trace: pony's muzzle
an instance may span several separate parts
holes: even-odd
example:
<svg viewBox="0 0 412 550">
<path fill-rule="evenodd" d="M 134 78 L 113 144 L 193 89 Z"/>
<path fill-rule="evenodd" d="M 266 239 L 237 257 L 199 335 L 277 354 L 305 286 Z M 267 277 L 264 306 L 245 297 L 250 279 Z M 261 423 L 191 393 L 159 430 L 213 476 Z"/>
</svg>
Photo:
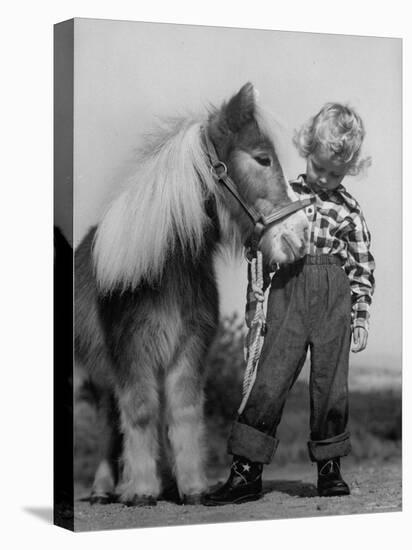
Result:
<svg viewBox="0 0 412 550">
<path fill-rule="evenodd" d="M 309 249 L 309 224 L 306 215 L 300 211 L 292 215 L 284 221 L 269 228 L 263 235 L 259 247 L 267 263 L 271 265 L 276 264 L 292 263 L 298 260 L 307 254 Z"/>
</svg>

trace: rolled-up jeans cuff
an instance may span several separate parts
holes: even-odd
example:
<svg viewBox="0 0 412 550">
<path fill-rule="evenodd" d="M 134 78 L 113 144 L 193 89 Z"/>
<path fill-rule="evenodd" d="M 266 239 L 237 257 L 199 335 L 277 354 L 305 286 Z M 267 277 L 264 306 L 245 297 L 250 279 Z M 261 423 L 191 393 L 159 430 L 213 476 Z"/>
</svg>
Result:
<svg viewBox="0 0 412 550">
<path fill-rule="evenodd" d="M 259 462 L 265 464 L 269 464 L 274 456 L 279 440 L 243 423 L 234 422 L 228 442 L 228 452 L 233 455 L 237 455 L 242 456 L 253 462 Z"/>
<path fill-rule="evenodd" d="M 310 457 L 312 461 L 326 460 L 337 457 L 345 456 L 350 453 L 351 449 L 350 438 L 350 432 L 344 432 L 336 436 L 322 440 L 312 440 L 308 442 L 308 448 Z"/>
</svg>

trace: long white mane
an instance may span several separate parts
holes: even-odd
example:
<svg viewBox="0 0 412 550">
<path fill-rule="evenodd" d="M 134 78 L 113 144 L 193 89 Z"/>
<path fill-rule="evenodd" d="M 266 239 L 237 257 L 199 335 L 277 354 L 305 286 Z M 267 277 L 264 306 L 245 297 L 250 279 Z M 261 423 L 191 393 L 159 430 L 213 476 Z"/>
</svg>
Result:
<svg viewBox="0 0 412 550">
<path fill-rule="evenodd" d="M 100 288 L 109 291 L 118 286 L 135 288 L 143 279 L 153 282 L 159 280 L 169 254 L 179 243 L 195 255 L 202 247 L 206 224 L 211 223 L 204 210 L 205 197 L 216 192 L 216 185 L 202 147 L 201 138 L 201 123 L 192 119 L 175 120 L 166 128 L 159 129 L 148 141 L 142 151 L 138 168 L 132 177 L 129 186 L 110 206 L 98 227 L 94 242 L 93 255 L 97 278 Z M 230 222 L 228 212 L 218 203 L 219 216 L 223 231 L 228 236 L 228 229 L 235 224 Z M 230 237 L 233 241 L 233 228 Z"/>
</svg>

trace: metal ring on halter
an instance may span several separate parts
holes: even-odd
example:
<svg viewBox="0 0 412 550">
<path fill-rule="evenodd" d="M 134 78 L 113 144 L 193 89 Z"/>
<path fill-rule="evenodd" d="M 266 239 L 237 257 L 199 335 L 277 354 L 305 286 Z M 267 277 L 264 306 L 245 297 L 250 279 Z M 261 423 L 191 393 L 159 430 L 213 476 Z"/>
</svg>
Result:
<svg viewBox="0 0 412 550">
<path fill-rule="evenodd" d="M 217 161 L 214 165 L 211 165 L 210 169 L 213 177 L 217 179 L 227 176 L 227 167 L 225 163 L 221 161 Z M 223 171 L 219 174 L 217 173 L 216 168 L 218 168 L 218 167 L 223 169 Z"/>
</svg>

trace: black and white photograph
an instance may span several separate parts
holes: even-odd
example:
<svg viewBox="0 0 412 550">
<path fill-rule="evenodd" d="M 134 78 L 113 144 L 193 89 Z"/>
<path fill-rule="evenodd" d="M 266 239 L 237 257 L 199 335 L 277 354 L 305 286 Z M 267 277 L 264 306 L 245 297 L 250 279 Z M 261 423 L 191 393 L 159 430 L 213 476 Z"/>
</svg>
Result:
<svg viewBox="0 0 412 550">
<path fill-rule="evenodd" d="M 232 2 L 65 0 L 34 3 L 18 0 L 2 10 L 2 233 L 1 458 L 2 483 L 0 547 L 8 548 L 152 548 L 262 550 L 266 547 L 344 550 L 365 546 L 376 550 L 407 547 L 411 514 L 409 325 L 410 145 L 410 29 L 407 4 L 346 1 Z"/>
<path fill-rule="evenodd" d="M 74 462 L 70 467 L 69 490 L 58 498 L 54 522 L 77 531 L 401 511 L 402 507 L 401 293 L 401 119 L 401 39 L 77 18 L 55 25 L 55 160 L 55 233 L 74 255 L 74 371 L 67 376 L 73 388 L 74 440 Z M 72 116 L 71 133 L 57 124 Z"/>
</svg>

